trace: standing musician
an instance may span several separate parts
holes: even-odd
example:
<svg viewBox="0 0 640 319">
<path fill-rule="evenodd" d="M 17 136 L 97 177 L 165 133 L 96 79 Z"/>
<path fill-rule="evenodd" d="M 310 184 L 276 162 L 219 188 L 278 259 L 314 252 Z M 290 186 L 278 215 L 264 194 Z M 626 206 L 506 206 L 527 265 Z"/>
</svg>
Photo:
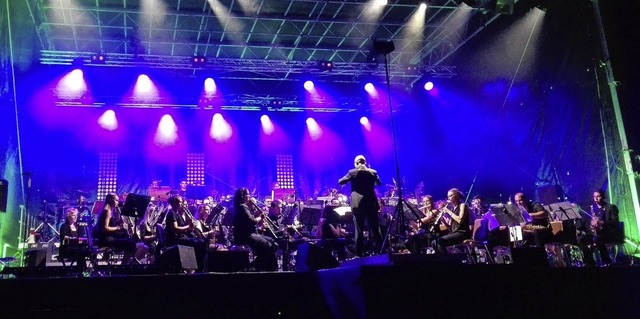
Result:
<svg viewBox="0 0 640 319">
<path fill-rule="evenodd" d="M 585 235 L 579 237 L 579 245 L 583 251 L 585 258 L 585 264 L 594 264 L 593 252 L 588 248 L 594 244 L 599 253 L 603 263 L 608 264 L 612 262 L 611 258 L 607 251 L 606 244 L 614 244 L 622 242 L 623 237 L 620 229 L 619 216 L 619 212 L 617 206 L 606 202 L 606 196 L 604 191 L 596 189 L 593 193 L 593 203 L 591 206 L 591 215 L 589 220 L 585 223 L 588 227 Z"/>
<path fill-rule="evenodd" d="M 463 202 L 462 193 L 456 188 L 451 188 L 447 194 L 447 204 L 439 209 L 440 213 L 438 218 L 436 220 L 436 225 L 438 224 L 439 220 L 450 216 L 450 233 L 439 238 L 434 241 L 434 248 L 439 252 L 446 252 L 446 247 L 462 243 L 466 239 L 470 238 L 469 222 L 470 210 L 466 203 Z M 448 206 L 452 206 L 453 208 L 449 210 Z"/>
<path fill-rule="evenodd" d="M 238 245 L 249 245 L 256 257 L 250 266 L 257 270 L 266 271 L 276 271 L 278 266 L 276 254 L 277 246 L 273 238 L 259 234 L 257 230 L 257 226 L 264 218 L 262 214 L 255 218 L 251 208 L 255 206 L 251 199 L 248 189 L 244 188 L 239 188 L 234 195 L 234 206 L 235 214 L 233 218 L 234 234 L 235 243 Z"/>
<path fill-rule="evenodd" d="M 129 225 L 125 224 L 119 209 L 119 198 L 117 194 L 110 193 L 105 196 L 104 205 L 101 212 L 98 217 L 97 226 L 97 233 L 98 245 L 112 248 L 113 249 L 124 252 L 123 263 L 130 263 L 136 247 L 135 241 L 131 238 L 132 233 L 128 230 L 134 225 Z"/>
<path fill-rule="evenodd" d="M 375 186 L 381 185 L 380 179 L 376 170 L 371 169 L 366 166 L 366 158 L 362 155 L 357 155 L 354 160 L 354 169 L 349 170 L 345 176 L 339 179 L 338 184 L 342 186 L 350 182 L 351 184 L 351 201 L 350 205 L 353 213 L 355 228 L 356 255 L 360 257 L 364 255 L 364 240 L 363 233 L 365 220 L 367 221 L 373 235 L 375 243 L 375 252 L 378 253 L 382 248 L 383 240 L 379 226 L 378 213 L 380 208 L 375 191 Z"/>
<path fill-rule="evenodd" d="M 167 200 L 170 208 L 166 216 L 166 228 L 165 233 L 167 246 L 179 245 L 190 246 L 194 248 L 199 271 L 203 271 L 208 244 L 203 233 L 196 226 L 197 222 L 188 210 L 187 203 L 178 195 L 173 195 Z"/>
</svg>

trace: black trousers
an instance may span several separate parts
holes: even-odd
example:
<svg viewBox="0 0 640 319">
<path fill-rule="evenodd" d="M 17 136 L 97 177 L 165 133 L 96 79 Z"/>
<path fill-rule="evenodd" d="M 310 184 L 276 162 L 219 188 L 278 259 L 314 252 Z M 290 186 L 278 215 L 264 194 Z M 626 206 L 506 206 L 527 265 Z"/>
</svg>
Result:
<svg viewBox="0 0 640 319">
<path fill-rule="evenodd" d="M 355 231 L 356 253 L 357 256 L 364 256 L 364 236 L 363 236 L 365 221 L 367 221 L 371 232 L 374 238 L 375 244 L 374 250 L 376 254 L 381 250 L 383 241 L 382 234 L 381 234 L 377 212 L 374 210 L 364 210 L 357 208 L 353 208 L 353 216 L 355 227 Z"/>
<path fill-rule="evenodd" d="M 249 237 L 239 243 L 246 244 L 250 246 L 255 256 L 252 266 L 261 271 L 276 271 L 278 267 L 276 253 L 278 247 L 273 238 L 254 233 Z"/>
</svg>

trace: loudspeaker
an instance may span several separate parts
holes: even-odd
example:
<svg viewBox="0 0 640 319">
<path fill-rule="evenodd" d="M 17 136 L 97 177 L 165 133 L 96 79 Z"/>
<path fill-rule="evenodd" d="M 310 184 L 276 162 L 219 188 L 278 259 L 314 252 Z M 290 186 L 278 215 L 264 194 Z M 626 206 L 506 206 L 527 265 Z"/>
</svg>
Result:
<svg viewBox="0 0 640 319">
<path fill-rule="evenodd" d="M 538 187 L 536 191 L 538 200 L 541 204 L 545 205 L 549 205 L 555 203 L 563 201 L 563 191 L 561 185 L 546 185 Z"/>
<path fill-rule="evenodd" d="M 167 248 L 158 258 L 158 264 L 162 267 L 166 267 L 176 271 L 183 270 L 194 270 L 198 269 L 198 267 L 194 248 L 189 246 L 177 245 Z"/>
<path fill-rule="evenodd" d="M 216 272 L 237 272 L 245 270 L 249 265 L 249 251 L 212 251 L 208 253 L 207 266 L 207 271 Z"/>
<path fill-rule="evenodd" d="M 5 212 L 7 211 L 8 193 L 8 181 L 4 179 L 0 179 L 0 212 Z"/>
<path fill-rule="evenodd" d="M 298 249 L 296 257 L 296 271 L 313 271 L 321 269 L 338 268 L 339 263 L 335 257 L 329 251 L 322 248 L 313 243 L 305 243 L 298 246 Z"/>
<path fill-rule="evenodd" d="M 511 253 L 514 264 L 519 265 L 526 266 L 545 267 L 549 267 L 549 263 L 547 257 L 545 249 L 541 247 L 522 247 L 518 248 L 511 248 Z"/>
<path fill-rule="evenodd" d="M 47 249 L 45 248 L 39 248 L 37 249 L 29 250 L 25 252 L 25 262 L 27 267 L 44 267 L 46 266 L 47 254 Z"/>
</svg>

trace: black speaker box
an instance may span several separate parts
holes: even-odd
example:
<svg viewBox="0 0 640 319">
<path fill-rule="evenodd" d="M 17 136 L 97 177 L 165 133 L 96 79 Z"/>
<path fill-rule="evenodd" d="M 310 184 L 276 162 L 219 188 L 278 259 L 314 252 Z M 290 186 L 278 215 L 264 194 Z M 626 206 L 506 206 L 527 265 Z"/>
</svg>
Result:
<svg viewBox="0 0 640 319">
<path fill-rule="evenodd" d="M 39 248 L 37 249 L 29 250 L 25 252 L 25 262 L 27 267 L 44 267 L 46 266 L 47 254 L 47 249 L 45 248 Z"/>
<path fill-rule="evenodd" d="M 298 246 L 298 249 L 296 257 L 296 271 L 313 271 L 321 269 L 338 268 L 339 263 L 335 257 L 327 250 L 312 243 L 305 243 Z"/>
<path fill-rule="evenodd" d="M 7 211 L 8 193 L 8 181 L 4 179 L 0 179 L 0 212 L 5 212 Z"/>
<path fill-rule="evenodd" d="M 249 265 L 249 251 L 212 251 L 208 253 L 207 267 L 207 271 L 216 272 L 237 272 L 245 270 Z"/>
<path fill-rule="evenodd" d="M 176 245 L 167 248 L 158 258 L 158 265 L 162 267 L 166 267 L 172 270 L 178 271 L 181 270 L 194 270 L 198 269 L 198 267 L 194 248 L 189 246 Z"/>
<path fill-rule="evenodd" d="M 513 261 L 515 265 L 527 266 L 542 267 L 549 267 L 549 263 L 547 257 L 545 249 L 541 247 L 521 247 L 517 248 L 511 248 L 511 253 Z"/>
</svg>

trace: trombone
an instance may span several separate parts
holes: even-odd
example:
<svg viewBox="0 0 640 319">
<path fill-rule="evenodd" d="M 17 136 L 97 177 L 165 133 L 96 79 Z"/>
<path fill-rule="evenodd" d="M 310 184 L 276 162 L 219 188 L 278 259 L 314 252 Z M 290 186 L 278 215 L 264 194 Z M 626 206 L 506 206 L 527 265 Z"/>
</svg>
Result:
<svg viewBox="0 0 640 319">
<path fill-rule="evenodd" d="M 278 237 L 275 232 L 274 229 L 278 227 L 277 226 L 268 216 L 268 214 L 265 214 L 262 210 L 256 203 L 256 201 L 254 197 L 249 200 L 250 204 L 250 209 L 252 208 L 257 211 L 261 212 L 261 216 L 263 220 L 263 224 L 266 230 L 270 232 L 268 233 L 274 237 L 272 238 L 276 238 Z"/>
</svg>

